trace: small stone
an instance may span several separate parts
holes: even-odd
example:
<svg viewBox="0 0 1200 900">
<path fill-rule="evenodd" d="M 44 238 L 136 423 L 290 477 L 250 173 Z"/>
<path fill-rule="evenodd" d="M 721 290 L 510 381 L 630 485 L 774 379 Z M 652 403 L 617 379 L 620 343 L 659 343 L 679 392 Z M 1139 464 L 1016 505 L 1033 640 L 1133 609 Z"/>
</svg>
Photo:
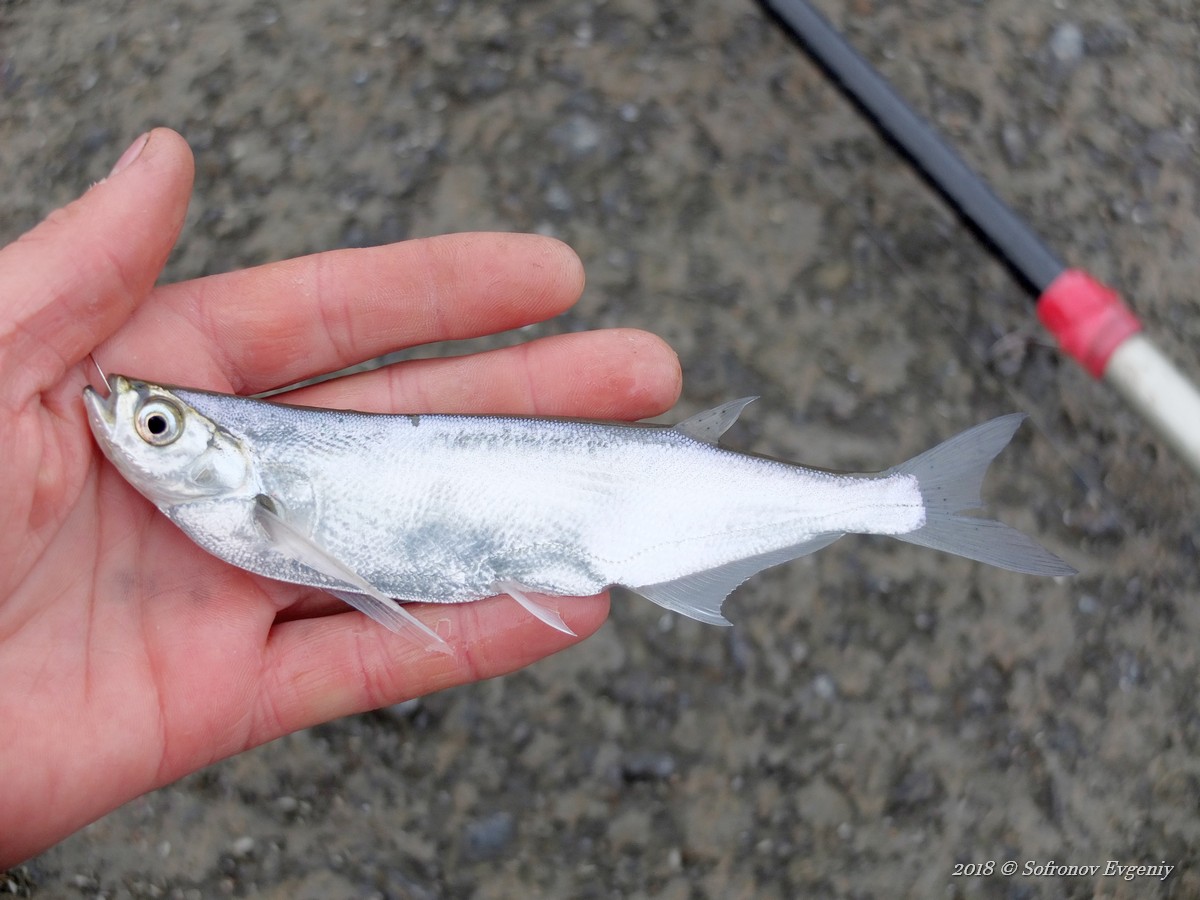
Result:
<svg viewBox="0 0 1200 900">
<path fill-rule="evenodd" d="M 1010 164 L 1019 165 L 1024 162 L 1028 155 L 1028 146 L 1022 129 L 1014 123 L 1006 123 L 1001 130 L 1001 143 L 1006 157 Z"/>
<path fill-rule="evenodd" d="M 1152 159 L 1160 163 L 1184 161 L 1190 157 L 1192 153 L 1191 145 L 1187 138 L 1178 131 L 1167 129 L 1161 129 L 1152 133 L 1145 144 L 1145 152 Z"/>
<path fill-rule="evenodd" d="M 887 807 L 888 813 L 893 815 L 914 813 L 928 806 L 942 796 L 943 792 L 941 785 L 936 775 L 928 769 L 918 768 L 904 771 L 893 784 L 889 792 Z"/>
<path fill-rule="evenodd" d="M 1084 55 L 1084 36 L 1080 26 L 1068 22 L 1058 26 L 1051 36 L 1049 43 L 1050 52 L 1058 62 L 1068 64 L 1076 62 Z"/>
<path fill-rule="evenodd" d="M 231 847 L 231 853 L 236 858 L 243 858 L 247 857 L 254 851 L 256 842 L 254 838 L 250 836 L 242 836 L 235 841 Z"/>
<path fill-rule="evenodd" d="M 413 698 L 384 708 L 383 712 L 390 717 L 401 720 L 411 719 L 419 712 L 422 706 L 421 702 L 421 698 Z"/>
<path fill-rule="evenodd" d="M 676 771 L 676 763 L 674 758 L 670 753 L 650 751 L 636 751 L 625 756 L 621 764 L 622 774 L 626 781 L 653 780 L 660 780 L 669 778 Z"/>
<path fill-rule="evenodd" d="M 567 190 L 561 183 L 555 182 L 550 185 L 547 189 L 544 196 L 545 201 L 550 208 L 559 212 L 570 212 L 573 207 L 573 200 L 570 194 Z"/>
<path fill-rule="evenodd" d="M 852 273 L 849 264 L 843 260 L 832 260 L 819 266 L 814 275 L 814 283 L 821 292 L 835 293 L 841 290 L 849 283 Z"/>
<path fill-rule="evenodd" d="M 515 837 L 515 820 L 510 813 L 502 811 L 473 821 L 466 826 L 465 832 L 466 854 L 474 860 L 494 859 L 500 857 Z"/>
<path fill-rule="evenodd" d="M 831 700 L 837 695 L 837 687 L 835 682 L 829 675 L 822 673 L 813 679 L 812 686 L 815 694 L 823 700 Z"/>
<path fill-rule="evenodd" d="M 576 114 L 571 116 L 554 128 L 551 133 L 552 139 L 576 156 L 582 156 L 592 152 L 599 146 L 602 135 L 601 129 L 593 120 L 585 116 Z"/>
<path fill-rule="evenodd" d="M 647 845 L 652 837 L 652 823 L 650 815 L 643 809 L 631 809 L 622 813 L 609 823 L 607 833 L 610 842 L 617 848 L 634 847 L 641 847 Z"/>
</svg>

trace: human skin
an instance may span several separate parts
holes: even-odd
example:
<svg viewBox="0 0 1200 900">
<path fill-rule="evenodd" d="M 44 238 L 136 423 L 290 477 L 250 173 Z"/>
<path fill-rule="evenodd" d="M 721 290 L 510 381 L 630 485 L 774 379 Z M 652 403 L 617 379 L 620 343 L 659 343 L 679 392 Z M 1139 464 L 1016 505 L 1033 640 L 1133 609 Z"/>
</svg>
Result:
<svg viewBox="0 0 1200 900">
<path fill-rule="evenodd" d="M 136 377 L 236 393 L 253 393 L 411 345 L 488 334 L 552 317 L 574 303 L 584 286 L 581 263 L 566 245 L 533 235 L 465 234 L 331 252 L 156 288 L 155 282 L 182 226 L 192 183 L 192 156 L 181 136 L 159 128 L 132 145 L 109 177 L 0 252 L 0 453 L 5 477 L 0 506 L 0 665 L 0 869 L 30 857 L 122 803 L 220 759 L 323 721 L 515 670 L 593 634 L 608 613 L 608 597 L 546 598 L 579 637 L 549 629 L 505 597 L 461 605 L 409 607 L 448 642 L 452 654 L 431 653 L 313 589 L 270 581 L 236 569 L 202 552 L 126 483 L 104 459 L 88 431 L 80 392 L 95 375 L 88 353 L 111 369 Z M 653 335 L 629 329 L 561 335 L 456 359 L 415 361 L 314 386 L 289 395 L 288 402 L 384 412 L 481 412 L 636 419 L 664 412 L 677 399 L 681 378 L 675 353 Z"/>
</svg>

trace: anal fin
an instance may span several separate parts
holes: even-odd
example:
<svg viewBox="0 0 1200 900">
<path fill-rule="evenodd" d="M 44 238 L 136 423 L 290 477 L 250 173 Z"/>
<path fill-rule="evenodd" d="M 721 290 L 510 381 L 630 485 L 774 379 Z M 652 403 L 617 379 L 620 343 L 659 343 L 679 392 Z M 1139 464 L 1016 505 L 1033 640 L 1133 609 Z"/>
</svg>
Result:
<svg viewBox="0 0 1200 900">
<path fill-rule="evenodd" d="M 442 652 L 451 652 L 445 641 L 434 631 L 406 610 L 395 600 L 386 596 L 344 563 L 289 523 L 279 511 L 278 505 L 269 497 L 260 496 L 255 506 L 255 521 L 267 535 L 278 552 L 327 577 L 343 583 L 349 590 L 326 589 L 332 594 L 397 634 L 410 635 L 414 629 L 427 639 L 427 648 Z"/>
<path fill-rule="evenodd" d="M 843 534 L 839 532 L 819 535 L 801 543 L 729 563 L 669 581 L 633 587 L 635 591 L 664 608 L 708 624 L 727 626 L 732 624 L 720 613 L 723 602 L 732 591 L 751 576 L 767 568 L 816 552 L 837 540 Z"/>
</svg>

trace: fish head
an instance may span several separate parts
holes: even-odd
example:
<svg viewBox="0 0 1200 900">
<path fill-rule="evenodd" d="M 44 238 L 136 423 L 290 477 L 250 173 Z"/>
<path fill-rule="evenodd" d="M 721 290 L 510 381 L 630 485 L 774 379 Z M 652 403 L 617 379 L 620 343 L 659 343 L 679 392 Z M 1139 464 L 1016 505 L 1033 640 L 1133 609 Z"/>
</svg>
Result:
<svg viewBox="0 0 1200 900">
<path fill-rule="evenodd" d="M 250 490 L 251 460 L 241 441 L 179 398 L 170 388 L 117 375 L 110 378 L 111 393 L 105 398 L 89 386 L 83 392 L 90 428 L 101 450 L 132 486 L 161 508 L 203 499 L 224 498 Z"/>
</svg>

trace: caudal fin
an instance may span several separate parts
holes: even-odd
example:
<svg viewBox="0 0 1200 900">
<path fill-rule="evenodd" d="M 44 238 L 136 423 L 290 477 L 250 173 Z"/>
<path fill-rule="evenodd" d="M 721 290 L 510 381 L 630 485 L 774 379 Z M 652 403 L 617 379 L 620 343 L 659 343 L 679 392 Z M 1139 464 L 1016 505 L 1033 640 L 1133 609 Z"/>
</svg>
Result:
<svg viewBox="0 0 1200 900">
<path fill-rule="evenodd" d="M 1024 418 L 1025 414 L 1010 414 L 973 427 L 886 473 L 916 476 L 925 506 L 926 521 L 923 527 L 907 534 L 893 535 L 900 540 L 944 551 L 1001 568 L 1033 575 L 1063 576 L 1076 574 L 1077 570 L 1020 532 L 997 521 L 960 514 L 981 507 L 982 482 L 992 461 L 1009 442 Z"/>
</svg>

